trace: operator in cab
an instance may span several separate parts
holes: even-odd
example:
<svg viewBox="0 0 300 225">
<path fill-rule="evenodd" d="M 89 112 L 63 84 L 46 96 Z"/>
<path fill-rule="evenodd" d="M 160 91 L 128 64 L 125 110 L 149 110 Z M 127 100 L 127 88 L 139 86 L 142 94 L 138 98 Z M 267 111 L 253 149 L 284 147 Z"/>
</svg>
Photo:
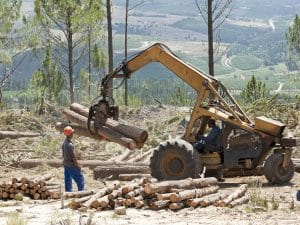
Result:
<svg viewBox="0 0 300 225">
<path fill-rule="evenodd" d="M 201 135 L 200 134 L 197 138 L 196 136 L 196 141 L 193 147 L 200 153 L 205 153 L 209 152 L 210 149 L 207 149 L 216 147 L 217 143 L 217 139 L 220 133 L 221 133 L 221 129 L 216 125 L 215 120 L 211 119 L 209 119 L 207 123 L 209 128 L 212 128 L 207 136 Z"/>
</svg>

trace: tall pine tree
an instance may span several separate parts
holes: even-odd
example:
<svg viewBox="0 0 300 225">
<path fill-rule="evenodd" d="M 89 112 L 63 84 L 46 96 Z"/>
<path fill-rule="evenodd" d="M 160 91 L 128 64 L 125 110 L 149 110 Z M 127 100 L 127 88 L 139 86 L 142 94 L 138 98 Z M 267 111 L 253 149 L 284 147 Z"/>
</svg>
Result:
<svg viewBox="0 0 300 225">
<path fill-rule="evenodd" d="M 102 3 L 101 1 L 87 0 L 35 0 L 35 11 L 36 15 L 34 21 L 42 28 L 41 31 L 42 40 L 51 41 L 55 47 L 53 53 L 55 59 L 64 75 L 67 75 L 68 86 L 71 102 L 75 102 L 75 74 L 74 76 L 75 67 L 79 62 L 83 55 L 85 55 L 87 51 L 92 51 L 86 44 L 93 42 L 92 37 L 98 36 L 102 28 L 101 23 L 104 15 Z"/>
</svg>

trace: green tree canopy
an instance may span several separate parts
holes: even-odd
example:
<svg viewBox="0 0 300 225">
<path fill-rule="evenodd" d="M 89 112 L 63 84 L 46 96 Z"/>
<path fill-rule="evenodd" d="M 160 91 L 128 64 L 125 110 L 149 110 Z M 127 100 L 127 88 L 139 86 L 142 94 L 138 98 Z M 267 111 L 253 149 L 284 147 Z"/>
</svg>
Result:
<svg viewBox="0 0 300 225">
<path fill-rule="evenodd" d="M 296 15 L 294 19 L 293 23 L 289 28 L 289 30 L 287 34 L 286 35 L 287 42 L 288 44 L 289 56 L 287 65 L 293 70 L 294 70 L 297 68 L 299 68 L 300 52 L 300 19 L 298 15 Z"/>
<path fill-rule="evenodd" d="M 20 16 L 20 9 L 22 2 L 21 0 L 8 1 L 4 0 L 0 0 L 0 56 L 1 58 L 0 63 L 9 64 L 12 62 L 12 58 L 16 51 L 12 51 L 16 46 L 14 42 L 14 38 L 16 37 L 16 30 L 14 29 L 14 25 L 19 18 Z"/>
<path fill-rule="evenodd" d="M 88 0 L 35 0 L 35 7 L 34 7 L 36 15 L 34 19 L 34 22 L 41 27 L 41 40 L 51 41 L 55 47 L 52 53 L 62 72 L 67 75 L 69 84 L 68 86 L 71 102 L 74 102 L 75 94 L 75 83 L 74 68 L 79 62 L 83 55 L 85 55 L 87 50 L 86 44 L 88 39 L 92 36 L 94 39 L 98 38 L 102 27 L 101 23 L 104 15 L 102 1 Z"/>
<path fill-rule="evenodd" d="M 31 84 L 35 93 L 36 97 L 41 98 L 41 97 L 52 102 L 53 100 L 57 100 L 59 94 L 62 89 L 64 84 L 62 74 L 58 71 L 56 66 L 51 57 L 51 51 L 50 47 L 47 47 L 45 52 L 45 56 L 43 62 L 43 68 L 39 69 L 32 75 Z"/>
</svg>

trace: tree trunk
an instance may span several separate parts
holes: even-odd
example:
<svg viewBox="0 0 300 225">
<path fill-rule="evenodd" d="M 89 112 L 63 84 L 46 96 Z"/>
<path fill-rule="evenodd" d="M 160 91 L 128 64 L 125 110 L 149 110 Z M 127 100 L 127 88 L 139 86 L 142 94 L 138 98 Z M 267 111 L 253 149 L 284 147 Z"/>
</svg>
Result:
<svg viewBox="0 0 300 225">
<path fill-rule="evenodd" d="M 141 194 L 144 190 L 144 189 L 145 188 L 142 187 L 138 188 L 129 192 L 125 195 L 125 198 L 130 199 L 128 198 L 132 198 Z"/>
<path fill-rule="evenodd" d="M 204 207 L 208 206 L 213 204 L 219 200 L 228 196 L 230 194 L 228 193 L 216 193 L 214 194 L 208 195 L 200 198 L 190 199 L 186 201 L 187 206 L 195 208 L 199 206 Z"/>
<path fill-rule="evenodd" d="M 208 19 L 207 17 L 208 33 L 208 55 L 209 61 L 208 59 L 209 69 L 209 74 L 212 76 L 214 76 L 214 58 L 213 41 L 213 22 L 212 15 L 213 17 L 212 6 L 212 1 L 214 0 L 208 0 L 207 3 L 207 11 Z"/>
<path fill-rule="evenodd" d="M 248 203 L 249 199 L 250 198 L 246 195 L 242 196 L 242 197 L 235 200 L 234 200 L 227 205 L 231 208 L 232 208 L 238 205 L 242 205 L 243 204 Z"/>
<path fill-rule="evenodd" d="M 169 206 L 170 209 L 173 210 L 177 210 L 181 209 L 185 207 L 185 203 L 183 202 L 177 202 L 175 203 L 171 203 Z"/>
<path fill-rule="evenodd" d="M 89 102 L 91 99 L 91 64 L 92 66 L 91 57 L 91 31 L 92 33 L 90 26 L 88 29 L 88 75 L 89 73 L 88 80 L 88 92 Z"/>
<path fill-rule="evenodd" d="M 112 12 L 111 0 L 106 0 L 107 22 L 108 41 L 108 72 L 114 71 L 113 70 L 113 42 L 112 25 L 112 21 L 111 10 Z M 112 89 L 113 85 L 113 79 L 111 79 L 108 84 L 109 90 L 108 95 L 109 97 L 113 97 L 113 93 Z"/>
<path fill-rule="evenodd" d="M 168 192 L 169 189 L 172 188 L 188 189 L 193 188 L 200 188 L 215 185 L 218 183 L 217 179 L 213 177 L 209 177 L 207 178 L 203 178 L 193 179 L 189 178 L 181 180 L 165 181 L 162 182 L 145 184 L 145 191 L 148 195 L 156 193 L 156 192 L 161 193 Z"/>
<path fill-rule="evenodd" d="M 127 36 L 128 30 L 128 18 L 129 4 L 129 0 L 126 0 L 125 17 L 125 41 L 124 45 L 125 51 L 125 55 L 124 57 L 126 62 L 127 60 L 127 56 L 128 58 L 127 54 L 128 46 L 127 48 L 128 38 L 128 34 Z M 125 78 L 124 89 L 124 102 L 125 106 L 128 106 L 128 80 L 129 79 Z"/>
<path fill-rule="evenodd" d="M 156 201 L 151 203 L 150 206 L 151 209 L 157 210 L 165 208 L 169 206 L 170 202 L 169 200 L 164 200 L 160 201 Z"/>
<path fill-rule="evenodd" d="M 132 162 L 136 162 L 143 161 L 147 156 L 151 155 L 154 149 L 150 149 L 145 152 L 141 154 L 140 154 L 133 158 L 128 160 L 128 161 Z"/>
<path fill-rule="evenodd" d="M 93 169 L 98 166 L 109 168 L 112 167 L 120 167 L 118 168 L 125 167 L 129 167 L 133 168 L 137 165 L 138 169 L 144 168 L 145 169 L 146 167 L 149 168 L 149 164 L 141 163 L 132 163 L 126 162 L 114 163 L 106 161 L 94 160 L 78 160 L 79 164 L 83 167 L 88 167 L 91 169 Z M 64 166 L 63 165 L 62 160 L 56 160 L 36 159 L 26 159 L 28 160 L 23 160 L 21 161 L 17 164 L 14 166 L 19 166 L 26 169 L 36 167 L 45 164 L 49 166 L 56 167 L 56 168 Z"/>
<path fill-rule="evenodd" d="M 74 84 L 73 64 L 73 34 L 71 20 L 71 14 L 73 13 L 68 10 L 67 13 L 68 15 L 67 28 L 66 27 L 67 33 L 68 51 L 68 66 L 69 80 L 69 84 L 70 98 L 72 104 L 75 101 Z"/>
<path fill-rule="evenodd" d="M 136 200 L 134 204 L 135 204 L 135 208 L 142 208 L 145 204 L 143 200 Z"/>
<path fill-rule="evenodd" d="M 78 199 L 74 199 L 70 202 L 69 202 L 68 206 L 72 209 L 77 209 L 81 207 L 82 203 L 86 202 L 87 201 L 91 198 L 91 196 L 87 196 L 85 197 L 80 198 Z"/>
<path fill-rule="evenodd" d="M 99 126 L 97 130 L 98 134 L 102 136 L 106 139 L 110 141 L 114 142 L 126 147 L 127 148 L 132 150 L 136 147 L 136 143 L 133 139 L 126 137 L 122 134 L 105 126 Z M 63 112 L 66 118 L 71 121 L 87 128 L 87 118 L 76 113 L 70 110 L 64 109 Z M 97 132 L 93 129 L 93 125 L 90 127 L 92 128 L 92 132 Z"/>
<path fill-rule="evenodd" d="M 71 110 L 87 118 L 89 114 L 89 108 L 87 108 L 87 107 L 75 102 L 71 104 L 69 108 Z"/>
<path fill-rule="evenodd" d="M 88 137 L 93 138 L 97 140 L 102 141 L 106 139 L 104 137 L 97 134 L 91 134 L 88 130 L 88 129 L 79 125 L 71 123 L 67 123 L 57 122 L 55 125 L 55 129 L 60 132 L 64 132 L 63 131 L 66 126 L 71 126 L 75 131 L 75 135 Z"/>
<path fill-rule="evenodd" d="M 170 196 L 174 194 L 175 193 L 165 193 L 161 194 L 157 193 L 156 195 L 157 199 L 161 201 L 162 200 L 170 200 Z"/>
<path fill-rule="evenodd" d="M 122 181 L 131 181 L 137 178 L 145 178 L 150 179 L 153 177 L 149 174 L 138 173 L 136 174 L 119 174 L 119 180 Z"/>
<path fill-rule="evenodd" d="M 86 190 L 88 191 L 84 191 L 70 192 L 65 192 L 64 195 L 65 198 L 79 198 L 91 195 L 95 193 L 95 191 L 91 190 Z"/>
<path fill-rule="evenodd" d="M 245 195 L 245 194 L 247 190 L 247 184 L 244 184 L 242 185 L 236 190 L 227 197 L 224 199 L 219 201 L 218 204 L 219 206 L 223 207 L 227 205 L 234 200 L 239 198 L 244 195 Z"/>
<path fill-rule="evenodd" d="M 123 153 L 115 158 L 109 160 L 112 161 L 113 161 L 117 163 L 120 162 L 124 161 L 134 152 L 128 149 L 126 149 Z"/>
<path fill-rule="evenodd" d="M 109 194 L 108 195 L 108 199 L 111 200 L 115 199 L 119 194 L 120 191 L 121 193 L 121 190 L 114 190 Z"/>
<path fill-rule="evenodd" d="M 194 198 L 199 198 L 205 195 L 212 194 L 212 193 L 216 193 L 219 189 L 219 187 L 217 186 L 212 186 L 210 187 L 206 187 L 201 189 L 197 189 L 185 190 L 176 194 L 177 193 L 172 193 L 170 196 L 170 201 L 174 203 L 176 202 L 180 202 L 187 199 Z"/>
<path fill-rule="evenodd" d="M 98 199 L 111 192 L 115 189 L 119 187 L 119 183 L 117 184 L 112 184 L 99 190 L 99 191 L 92 196 L 90 196 L 92 197 L 81 205 L 86 208 L 90 208 L 91 205 Z"/>
<path fill-rule="evenodd" d="M 137 165 L 133 163 L 131 163 L 127 165 L 125 163 L 123 164 L 117 164 L 108 166 L 108 165 L 103 166 L 99 166 L 95 168 L 93 172 L 94 176 L 94 179 L 101 179 L 105 178 L 110 177 L 110 179 L 118 179 L 120 174 L 126 173 L 129 174 L 134 174 L 141 173 L 145 174 L 146 173 L 150 173 L 150 170 L 149 165 L 146 164 L 142 165 Z"/>
<path fill-rule="evenodd" d="M 147 140 L 148 136 L 148 132 L 145 130 L 133 126 L 122 124 L 118 121 L 109 118 L 108 117 L 103 125 L 113 129 L 123 134 L 127 137 L 134 139 L 137 143 L 141 143 L 142 144 Z M 86 107 L 77 103 L 74 103 L 70 105 L 70 109 L 78 114 L 87 118 L 88 117 L 89 109 Z M 82 126 L 86 126 L 86 122 L 85 125 L 81 124 Z"/>
<path fill-rule="evenodd" d="M 16 139 L 24 137 L 36 137 L 41 136 L 41 133 L 22 132 L 14 131 L 0 131 L 0 140 L 7 138 L 12 139 Z"/>
</svg>

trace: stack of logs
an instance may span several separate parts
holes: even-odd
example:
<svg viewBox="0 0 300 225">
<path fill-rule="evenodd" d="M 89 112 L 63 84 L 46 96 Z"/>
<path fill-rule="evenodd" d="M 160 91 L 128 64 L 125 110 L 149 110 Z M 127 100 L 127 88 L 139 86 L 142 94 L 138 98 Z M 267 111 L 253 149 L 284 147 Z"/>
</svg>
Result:
<svg viewBox="0 0 300 225">
<path fill-rule="evenodd" d="M 69 202 L 68 206 L 73 209 L 77 209 L 81 211 L 85 211 L 91 208 L 98 210 L 114 209 L 121 206 L 139 208 L 149 208 L 155 210 L 166 208 L 170 208 L 172 210 L 178 210 L 187 207 L 206 207 L 210 205 L 233 207 L 248 202 L 248 197 L 246 193 L 247 189 L 247 185 L 242 185 L 234 191 L 228 192 L 219 191 L 219 187 L 216 178 L 212 177 L 207 178 L 189 179 L 170 181 L 164 181 L 160 182 L 152 181 L 148 177 L 130 182 L 125 185 L 120 185 L 120 182 L 114 182 L 101 189 L 92 195 L 73 199 Z"/>
<path fill-rule="evenodd" d="M 28 178 L 24 177 L 20 178 L 14 178 L 9 182 L 3 182 L 0 186 L 0 199 L 6 200 L 11 199 L 15 199 L 19 198 L 16 196 L 24 196 L 29 197 L 36 200 L 41 199 L 56 199 L 60 198 L 60 187 L 59 185 L 47 183 L 52 177 L 51 175 L 45 175 L 45 176 L 33 178 Z"/>
<path fill-rule="evenodd" d="M 97 126 L 97 130 L 95 130 L 93 121 L 90 127 L 92 134 L 89 132 L 87 125 L 89 110 L 88 108 L 84 106 L 77 103 L 70 104 L 70 109 L 64 109 L 63 113 L 67 120 L 72 122 L 70 123 L 58 122 L 55 127 L 59 131 L 63 131 L 64 127 L 68 126 L 72 126 L 75 130 L 75 134 L 90 137 L 99 140 L 105 140 L 117 143 L 131 150 L 137 148 L 141 148 L 144 144 L 148 137 L 148 133 L 144 130 L 139 128 L 128 125 L 122 124 L 115 120 L 108 118 L 104 120 L 99 124 Z"/>
</svg>

